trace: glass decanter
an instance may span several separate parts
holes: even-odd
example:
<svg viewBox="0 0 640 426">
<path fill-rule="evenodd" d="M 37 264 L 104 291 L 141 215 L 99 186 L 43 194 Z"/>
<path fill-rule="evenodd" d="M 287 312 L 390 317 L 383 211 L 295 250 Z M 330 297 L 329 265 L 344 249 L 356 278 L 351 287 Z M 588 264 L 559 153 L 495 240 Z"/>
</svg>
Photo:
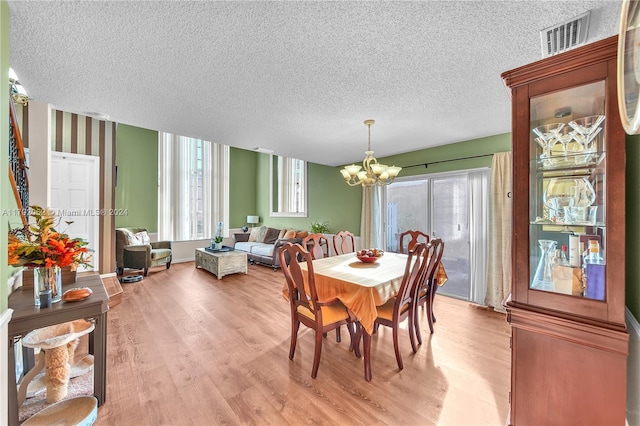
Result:
<svg viewBox="0 0 640 426">
<path fill-rule="evenodd" d="M 557 243 L 557 241 L 551 240 L 538 240 L 541 251 L 541 257 L 535 272 L 535 274 L 531 284 L 531 288 L 534 289 L 546 291 L 554 291 L 555 289 L 553 278 L 553 267 L 554 259 Z"/>
</svg>

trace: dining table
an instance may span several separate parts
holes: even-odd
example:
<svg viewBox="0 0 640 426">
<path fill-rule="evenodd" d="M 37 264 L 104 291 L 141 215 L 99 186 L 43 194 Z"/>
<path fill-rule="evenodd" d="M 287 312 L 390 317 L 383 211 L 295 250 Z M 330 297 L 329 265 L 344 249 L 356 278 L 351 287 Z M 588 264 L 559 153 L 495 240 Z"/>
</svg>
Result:
<svg viewBox="0 0 640 426">
<path fill-rule="evenodd" d="M 319 300 L 339 299 L 354 315 L 358 321 L 358 333 L 362 335 L 363 341 L 364 374 L 366 381 L 371 381 L 372 377 L 370 356 L 371 352 L 371 339 L 377 314 L 377 307 L 382 305 L 398 293 L 405 270 L 408 255 L 403 254 L 387 252 L 374 263 L 366 263 L 361 261 L 352 253 L 313 260 L 313 267 L 317 294 Z M 306 271 L 307 263 L 300 263 L 301 268 Z M 307 274 L 303 274 L 306 284 Z"/>
</svg>

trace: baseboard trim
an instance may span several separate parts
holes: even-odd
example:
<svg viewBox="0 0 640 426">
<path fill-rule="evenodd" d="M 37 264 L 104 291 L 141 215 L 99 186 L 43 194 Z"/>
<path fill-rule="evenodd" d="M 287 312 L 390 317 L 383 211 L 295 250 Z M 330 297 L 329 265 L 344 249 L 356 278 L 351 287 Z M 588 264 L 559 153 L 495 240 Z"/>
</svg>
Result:
<svg viewBox="0 0 640 426">
<path fill-rule="evenodd" d="M 633 333 L 638 338 L 640 338 L 640 324 L 638 321 L 627 307 L 625 307 L 625 316 L 627 324 L 630 334 Z"/>
<path fill-rule="evenodd" d="M 190 257 L 192 258 L 176 259 L 172 260 L 172 264 L 178 263 L 182 263 L 193 262 L 195 261 L 195 257 Z"/>
<path fill-rule="evenodd" d="M 640 324 L 628 308 L 625 309 L 625 317 L 629 334 L 629 353 L 627 365 L 627 410 L 626 414 L 627 425 L 636 425 L 640 424 L 640 336 Z"/>
</svg>

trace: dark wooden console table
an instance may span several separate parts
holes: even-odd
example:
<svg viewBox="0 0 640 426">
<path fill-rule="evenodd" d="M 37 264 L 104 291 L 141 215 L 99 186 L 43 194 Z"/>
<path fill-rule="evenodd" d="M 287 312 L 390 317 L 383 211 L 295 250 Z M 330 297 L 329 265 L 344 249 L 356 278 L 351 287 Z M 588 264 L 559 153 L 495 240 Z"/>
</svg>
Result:
<svg viewBox="0 0 640 426">
<path fill-rule="evenodd" d="M 108 295 L 99 274 L 79 278 L 75 283 L 63 287 L 63 291 L 73 287 L 88 287 L 94 292 L 88 299 L 76 302 L 58 302 L 47 308 L 40 309 L 34 306 L 33 290 L 23 290 L 19 289 L 10 295 L 8 303 L 9 308 L 13 309 L 13 314 L 8 326 L 9 351 L 8 366 L 9 399 L 8 403 L 9 425 L 19 425 L 15 368 L 14 341 L 35 329 L 79 319 L 92 320 L 95 324 L 95 328 L 89 335 L 89 351 L 94 357 L 94 394 L 98 401 L 98 405 L 104 404 L 106 397 L 106 356 Z"/>
</svg>

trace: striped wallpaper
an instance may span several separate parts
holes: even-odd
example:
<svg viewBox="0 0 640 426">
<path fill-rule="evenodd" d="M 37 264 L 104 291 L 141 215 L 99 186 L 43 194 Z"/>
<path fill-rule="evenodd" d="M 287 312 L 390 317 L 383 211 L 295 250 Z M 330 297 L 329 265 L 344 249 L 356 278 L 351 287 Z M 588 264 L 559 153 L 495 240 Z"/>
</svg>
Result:
<svg viewBox="0 0 640 426">
<path fill-rule="evenodd" d="M 115 122 L 103 121 L 87 116 L 51 109 L 51 151 L 98 156 L 100 160 L 100 184 L 99 209 L 109 212 L 115 208 L 115 184 L 116 130 L 117 126 Z M 110 273 L 115 271 L 115 215 L 100 215 L 99 220 L 99 234 L 101 239 L 100 244 L 99 257 L 100 273 Z M 16 108 L 24 145 L 29 148 L 28 123 L 28 104 L 20 108 Z"/>
</svg>

